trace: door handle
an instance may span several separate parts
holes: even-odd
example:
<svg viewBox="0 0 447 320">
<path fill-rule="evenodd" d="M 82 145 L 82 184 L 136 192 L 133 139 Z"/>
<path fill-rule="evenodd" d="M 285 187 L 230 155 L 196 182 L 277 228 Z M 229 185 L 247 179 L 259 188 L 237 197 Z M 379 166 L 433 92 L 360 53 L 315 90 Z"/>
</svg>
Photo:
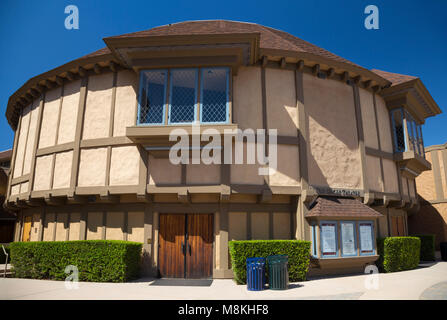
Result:
<svg viewBox="0 0 447 320">
<path fill-rule="evenodd" d="M 182 242 L 181 247 L 182 252 L 185 256 L 186 254 L 186 250 L 184 242 Z"/>
</svg>

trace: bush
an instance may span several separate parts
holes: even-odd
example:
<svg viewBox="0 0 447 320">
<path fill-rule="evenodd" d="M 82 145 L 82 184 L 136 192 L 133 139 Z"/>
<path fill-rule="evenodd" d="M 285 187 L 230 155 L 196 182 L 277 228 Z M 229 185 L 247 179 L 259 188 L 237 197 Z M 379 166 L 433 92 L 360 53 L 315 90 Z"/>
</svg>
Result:
<svg viewBox="0 0 447 320">
<path fill-rule="evenodd" d="M 414 237 L 418 237 L 421 241 L 420 260 L 423 261 L 435 261 L 435 235 L 433 234 L 426 234 L 422 235 L 414 235 Z"/>
<path fill-rule="evenodd" d="M 0 244 L 0 264 L 4 264 L 6 260 L 6 256 L 3 251 L 3 249 Z M 7 244 L 3 244 L 3 247 L 4 245 L 6 251 L 9 255 L 8 259 L 8 263 L 10 263 L 10 252 L 9 245 Z"/>
<path fill-rule="evenodd" d="M 388 237 L 386 238 L 378 239 L 377 246 L 380 257 L 377 262 L 380 270 L 384 272 L 394 272 L 414 269 L 418 266 L 420 257 L 420 250 L 421 242 L 419 238 L 415 237 Z"/>
<path fill-rule="evenodd" d="M 65 268 L 69 265 L 75 265 L 78 269 L 79 281 L 102 282 L 123 282 L 138 277 L 141 258 L 142 244 L 133 242 L 110 240 L 82 240 L 80 241 L 29 242 L 14 242 L 9 245 L 11 254 L 11 263 L 16 277 L 23 278 L 64 280 L 68 276 L 65 272 Z"/>
<path fill-rule="evenodd" d="M 231 259 L 231 263 L 235 281 L 239 284 L 246 284 L 246 259 L 250 257 L 266 257 L 270 255 L 283 254 L 288 255 L 288 269 L 290 281 L 301 281 L 305 280 L 309 265 L 310 253 L 310 241 L 293 240 L 249 240 L 245 241 L 229 241 L 229 248 Z"/>
</svg>

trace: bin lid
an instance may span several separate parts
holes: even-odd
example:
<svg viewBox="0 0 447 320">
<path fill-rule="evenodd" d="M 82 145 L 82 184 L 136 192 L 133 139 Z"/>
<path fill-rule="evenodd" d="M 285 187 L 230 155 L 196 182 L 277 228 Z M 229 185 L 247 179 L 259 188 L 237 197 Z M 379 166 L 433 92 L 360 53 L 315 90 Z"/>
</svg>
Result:
<svg viewBox="0 0 447 320">
<path fill-rule="evenodd" d="M 261 263 L 265 264 L 266 260 L 265 258 L 261 257 L 250 257 L 246 259 L 246 263 Z"/>
<path fill-rule="evenodd" d="M 284 255 L 285 254 L 281 255 L 276 255 L 268 256 L 267 259 L 268 263 L 275 263 L 284 262 L 288 262 L 288 255 Z"/>
</svg>

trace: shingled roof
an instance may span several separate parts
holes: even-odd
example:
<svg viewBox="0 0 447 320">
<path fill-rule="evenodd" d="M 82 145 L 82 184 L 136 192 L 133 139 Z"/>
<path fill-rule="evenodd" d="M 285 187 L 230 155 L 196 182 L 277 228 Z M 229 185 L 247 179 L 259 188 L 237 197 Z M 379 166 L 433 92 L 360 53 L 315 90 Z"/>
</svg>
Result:
<svg viewBox="0 0 447 320">
<path fill-rule="evenodd" d="M 352 198 L 342 198 L 326 196 L 321 196 L 317 198 L 317 199 L 312 209 L 308 211 L 305 217 L 360 217 L 377 218 L 383 216 L 381 214 L 370 207 L 364 204 L 360 201 L 356 199 Z"/>
<path fill-rule="evenodd" d="M 376 69 L 372 69 L 371 71 L 391 82 L 393 84 L 390 86 L 395 86 L 400 84 L 403 83 L 417 79 L 418 79 L 418 77 L 407 75 L 389 72 Z"/>
</svg>

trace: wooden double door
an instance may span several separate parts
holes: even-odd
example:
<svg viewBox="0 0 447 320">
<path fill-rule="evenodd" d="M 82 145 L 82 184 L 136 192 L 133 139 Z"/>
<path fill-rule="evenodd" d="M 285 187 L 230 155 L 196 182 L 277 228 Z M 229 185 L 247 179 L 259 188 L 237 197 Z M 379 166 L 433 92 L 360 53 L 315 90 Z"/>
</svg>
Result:
<svg viewBox="0 0 447 320">
<path fill-rule="evenodd" d="M 196 279 L 212 277 L 213 263 L 213 214 L 160 214 L 159 227 L 159 244 L 158 263 L 160 276 L 167 278 L 189 278 Z"/>
</svg>

